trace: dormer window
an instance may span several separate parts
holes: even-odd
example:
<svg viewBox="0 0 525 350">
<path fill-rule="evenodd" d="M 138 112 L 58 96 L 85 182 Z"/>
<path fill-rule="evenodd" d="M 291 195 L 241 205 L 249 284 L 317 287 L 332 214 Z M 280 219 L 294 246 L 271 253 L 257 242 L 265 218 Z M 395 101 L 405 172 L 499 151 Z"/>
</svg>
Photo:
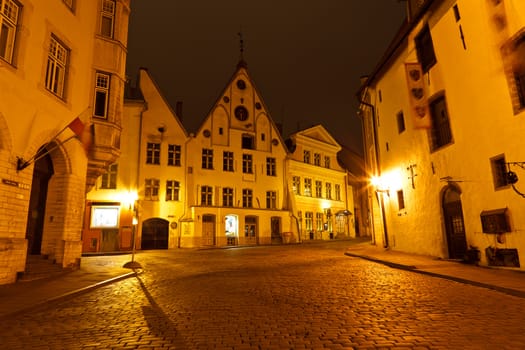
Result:
<svg viewBox="0 0 525 350">
<path fill-rule="evenodd" d="M 248 134 L 244 134 L 243 136 L 242 134 L 242 148 L 245 149 L 254 149 L 254 138 L 253 136 Z"/>
</svg>

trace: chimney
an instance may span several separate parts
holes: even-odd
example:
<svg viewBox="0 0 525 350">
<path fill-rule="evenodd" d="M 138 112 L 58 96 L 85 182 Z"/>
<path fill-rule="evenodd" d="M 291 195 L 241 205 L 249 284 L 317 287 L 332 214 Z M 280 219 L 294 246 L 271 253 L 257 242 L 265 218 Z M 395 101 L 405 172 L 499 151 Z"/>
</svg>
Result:
<svg viewBox="0 0 525 350">
<path fill-rule="evenodd" d="M 177 101 L 176 104 L 175 108 L 175 112 L 180 121 L 184 120 L 183 119 L 183 114 L 182 116 L 183 108 L 183 102 L 181 101 Z"/>
</svg>

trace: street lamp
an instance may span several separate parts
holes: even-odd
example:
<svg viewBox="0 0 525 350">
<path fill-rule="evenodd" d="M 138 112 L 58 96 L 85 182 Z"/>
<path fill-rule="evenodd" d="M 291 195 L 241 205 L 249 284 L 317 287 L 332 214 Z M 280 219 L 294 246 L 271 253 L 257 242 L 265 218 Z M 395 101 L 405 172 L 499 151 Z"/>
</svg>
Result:
<svg viewBox="0 0 525 350">
<path fill-rule="evenodd" d="M 123 202 L 128 205 L 129 210 L 131 210 L 132 214 L 132 254 L 131 261 L 126 263 L 123 267 L 133 269 L 139 269 L 143 267 L 139 263 L 135 261 L 136 241 L 136 227 L 138 223 L 138 209 L 136 203 L 138 196 L 136 191 L 128 191 L 124 196 Z"/>
</svg>

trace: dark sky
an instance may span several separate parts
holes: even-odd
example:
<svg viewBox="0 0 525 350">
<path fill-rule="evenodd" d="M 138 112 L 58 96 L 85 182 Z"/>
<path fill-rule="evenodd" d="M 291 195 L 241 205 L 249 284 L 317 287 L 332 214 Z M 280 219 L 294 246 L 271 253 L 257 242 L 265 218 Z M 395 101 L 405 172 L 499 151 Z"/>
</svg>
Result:
<svg viewBox="0 0 525 350">
<path fill-rule="evenodd" d="M 405 17 L 405 2 L 396 0 L 131 0 L 132 11 L 129 30 L 127 74 L 135 81 L 139 67 L 146 67 L 159 85 L 162 93 L 174 109 L 176 101 L 183 101 L 183 122 L 188 132 L 196 131 L 235 71 L 240 57 L 239 31 L 243 33 L 244 57 L 250 74 L 274 121 L 283 124 L 285 137 L 290 133 L 317 124 L 323 124 L 339 142 L 361 153 L 361 125 L 356 115 L 357 105 L 355 94 L 359 87 L 359 79 L 373 70 Z"/>
</svg>

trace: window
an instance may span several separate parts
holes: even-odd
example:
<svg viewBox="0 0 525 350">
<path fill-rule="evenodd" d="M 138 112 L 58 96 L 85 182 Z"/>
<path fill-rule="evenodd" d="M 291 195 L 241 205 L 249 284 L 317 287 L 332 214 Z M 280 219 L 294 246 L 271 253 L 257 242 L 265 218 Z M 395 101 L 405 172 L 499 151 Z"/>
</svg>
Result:
<svg viewBox="0 0 525 350">
<path fill-rule="evenodd" d="M 305 178 L 304 181 L 304 195 L 307 196 L 312 196 L 312 179 L 308 178 Z"/>
<path fill-rule="evenodd" d="M 341 199 L 341 186 L 338 184 L 336 184 L 334 189 L 335 191 L 335 200 L 340 201 Z"/>
<path fill-rule="evenodd" d="M 310 161 L 310 151 L 306 150 L 304 150 L 303 153 L 303 159 L 304 163 L 308 163 L 309 165 Z"/>
<path fill-rule="evenodd" d="M 158 200 L 159 189 L 160 187 L 160 180 L 158 179 L 153 179 L 149 178 L 151 179 L 145 179 L 145 192 L 144 196 L 146 200 Z"/>
<path fill-rule="evenodd" d="M 321 155 L 318 153 L 314 153 L 314 165 L 319 166 L 321 165 Z"/>
<path fill-rule="evenodd" d="M 309 232 L 313 230 L 313 212 L 305 212 L 305 230 Z"/>
<path fill-rule="evenodd" d="M 315 181 L 315 195 L 317 198 L 321 198 L 322 196 L 322 182 L 320 181 Z"/>
<path fill-rule="evenodd" d="M 252 155 L 250 154 L 243 154 L 243 173 L 250 174 L 254 173 L 253 172 L 253 164 Z"/>
<path fill-rule="evenodd" d="M 449 120 L 449 117 L 447 111 L 445 97 L 441 96 L 430 103 L 430 110 L 432 121 L 432 126 L 430 131 L 431 135 L 431 142 L 433 151 L 452 142 L 452 138 Z"/>
<path fill-rule="evenodd" d="M 504 47 L 508 54 L 504 56 L 507 61 L 510 68 L 510 91 L 511 91 L 514 113 L 518 113 L 525 108 L 525 64 L 522 63 L 525 62 L 525 32 L 520 37 Z"/>
<path fill-rule="evenodd" d="M 403 190 L 398 190 L 397 192 L 398 210 L 401 210 L 405 208 L 404 195 Z"/>
<path fill-rule="evenodd" d="M 209 149 L 202 149 L 202 168 L 205 169 L 213 169 L 213 150 Z"/>
<path fill-rule="evenodd" d="M 317 214 L 316 212 L 316 230 L 319 231 L 323 231 L 323 213 L 318 212 Z"/>
<path fill-rule="evenodd" d="M 242 148 L 245 149 L 254 149 L 254 137 L 251 135 L 250 135 L 244 134 L 246 135 L 242 135 Z"/>
<path fill-rule="evenodd" d="M 482 211 L 480 215 L 482 226 L 482 231 L 485 233 L 498 233 L 511 232 L 510 226 L 507 214 L 507 208 L 502 208 L 500 209 L 489 210 L 487 211 Z"/>
<path fill-rule="evenodd" d="M 117 182 L 118 164 L 113 164 L 111 165 L 110 165 L 106 173 L 101 176 L 101 183 L 100 188 L 103 189 L 116 189 L 117 187 Z"/>
<path fill-rule="evenodd" d="M 94 116 L 97 117 L 107 119 L 108 113 L 108 107 L 110 87 L 110 75 L 102 73 L 96 72 L 95 92 L 94 111 Z"/>
<path fill-rule="evenodd" d="M 325 164 L 325 168 L 330 168 L 330 158 L 329 156 L 325 156 L 324 158 Z"/>
<path fill-rule="evenodd" d="M 415 38 L 415 42 L 418 59 L 424 73 L 428 72 L 433 65 L 437 62 L 436 60 L 430 31 L 428 23 Z"/>
<path fill-rule="evenodd" d="M 243 207 L 245 208 L 249 208 L 253 207 L 253 191 L 250 189 L 243 189 Z"/>
<path fill-rule="evenodd" d="M 397 114 L 397 119 L 398 133 L 401 133 L 406 130 L 404 116 L 403 112 L 402 111 Z"/>
<path fill-rule="evenodd" d="M 64 98 L 66 73 L 68 61 L 69 49 L 64 46 L 53 36 L 51 38 L 47 61 L 45 83 L 46 89 L 61 98 Z"/>
<path fill-rule="evenodd" d="M 169 144 L 168 147 L 168 165 L 171 166 L 181 166 L 181 146 L 179 145 Z"/>
<path fill-rule="evenodd" d="M 276 207 L 277 202 L 275 201 L 277 200 L 276 195 L 277 197 L 276 191 L 267 191 L 266 194 L 266 207 L 269 209 L 275 209 Z"/>
<path fill-rule="evenodd" d="M 233 207 L 233 188 L 223 188 L 222 192 L 223 196 L 223 206 L 226 207 Z"/>
<path fill-rule="evenodd" d="M 0 1 L 0 57 L 12 64 L 16 33 L 16 29 L 18 24 L 19 13 L 21 9 L 13 0 Z"/>
<path fill-rule="evenodd" d="M 212 205 L 212 194 L 213 194 L 211 186 L 202 186 L 201 189 L 201 205 L 204 206 L 208 206 Z"/>
<path fill-rule="evenodd" d="M 101 15 L 101 35 L 109 38 L 113 38 L 114 30 L 115 9 L 116 5 L 114 0 L 103 0 L 102 10 Z"/>
<path fill-rule="evenodd" d="M 326 191 L 326 195 L 325 198 L 328 199 L 332 199 L 332 188 L 331 183 L 326 183 L 325 186 Z"/>
<path fill-rule="evenodd" d="M 490 160 L 493 178 L 494 186 L 495 189 L 499 189 L 508 186 L 507 177 L 507 167 L 505 157 L 503 154 L 498 156 L 494 157 Z"/>
<path fill-rule="evenodd" d="M 224 151 L 223 154 L 223 171 L 227 171 L 232 172 L 234 171 L 233 164 L 234 156 L 233 152 L 228 151 Z"/>
<path fill-rule="evenodd" d="M 152 143 L 148 142 L 147 145 L 146 164 L 154 164 L 159 165 L 160 163 L 160 143 Z"/>
<path fill-rule="evenodd" d="M 166 180 L 166 201 L 179 201 L 180 185 L 179 181 L 170 180 Z"/>
<path fill-rule="evenodd" d="M 266 172 L 268 176 L 276 176 L 276 159 L 272 157 L 267 157 L 266 160 Z"/>
<path fill-rule="evenodd" d="M 292 181 L 292 189 L 294 194 L 300 194 L 300 177 L 298 176 L 293 176 Z"/>
</svg>

